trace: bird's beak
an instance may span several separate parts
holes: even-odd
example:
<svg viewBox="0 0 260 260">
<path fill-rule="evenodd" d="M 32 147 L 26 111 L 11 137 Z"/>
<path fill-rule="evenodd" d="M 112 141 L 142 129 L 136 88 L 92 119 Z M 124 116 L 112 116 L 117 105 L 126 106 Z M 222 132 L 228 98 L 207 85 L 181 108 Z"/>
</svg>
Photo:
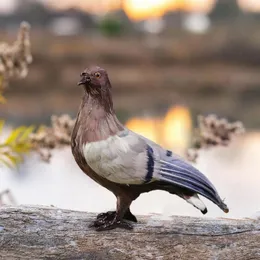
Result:
<svg viewBox="0 0 260 260">
<path fill-rule="evenodd" d="M 83 85 L 90 83 L 91 79 L 89 76 L 82 76 L 81 80 L 77 83 L 78 86 Z"/>
</svg>

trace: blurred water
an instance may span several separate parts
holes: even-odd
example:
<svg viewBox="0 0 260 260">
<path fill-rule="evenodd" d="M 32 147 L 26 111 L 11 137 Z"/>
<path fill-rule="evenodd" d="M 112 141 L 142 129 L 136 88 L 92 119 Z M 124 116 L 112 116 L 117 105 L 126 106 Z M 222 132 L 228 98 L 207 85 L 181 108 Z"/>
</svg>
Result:
<svg viewBox="0 0 260 260">
<path fill-rule="evenodd" d="M 9 188 L 12 192 L 18 204 L 25 204 L 52 205 L 62 208 L 95 212 L 99 212 L 109 210 L 115 208 L 115 198 L 111 193 L 94 182 L 85 175 L 81 171 L 76 164 L 69 149 L 61 151 L 56 151 L 50 164 L 45 163 L 40 161 L 36 154 L 26 160 L 24 164 L 19 166 L 16 172 L 3 168 L 0 169 L 0 191 Z M 219 148 L 201 153 L 200 158 L 196 167 L 206 174 L 214 184 L 218 190 L 222 198 L 226 198 L 226 202 L 230 209 L 230 213 L 226 214 L 209 201 L 203 198 L 209 210 L 207 216 L 214 217 L 222 217 L 235 218 L 250 217 L 256 212 L 260 210 L 260 192 L 259 188 L 260 178 L 260 172 L 259 161 L 260 153 L 259 149 L 260 145 L 260 133 L 248 133 L 234 142 L 227 148 Z M 161 191 L 157 191 L 141 195 L 132 205 L 132 211 L 136 214 L 142 214 L 157 213 L 165 215 L 179 215 L 202 216 L 200 212 L 184 201 L 177 197 Z"/>
</svg>

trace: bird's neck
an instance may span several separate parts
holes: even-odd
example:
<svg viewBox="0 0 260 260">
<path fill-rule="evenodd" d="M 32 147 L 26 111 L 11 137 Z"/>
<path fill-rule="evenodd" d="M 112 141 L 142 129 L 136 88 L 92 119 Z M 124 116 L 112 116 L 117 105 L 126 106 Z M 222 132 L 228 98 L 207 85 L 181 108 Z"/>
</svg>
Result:
<svg viewBox="0 0 260 260">
<path fill-rule="evenodd" d="M 83 102 L 88 105 L 90 106 L 94 106 L 98 107 L 103 108 L 104 112 L 110 113 L 110 114 L 114 112 L 113 108 L 113 104 L 111 92 L 111 88 L 107 87 L 108 88 L 104 88 L 102 91 L 98 91 L 94 89 L 90 88 L 86 88 L 85 91 L 83 98 Z"/>
<path fill-rule="evenodd" d="M 111 136 L 115 135 L 119 132 L 124 130 L 124 126 L 120 123 L 115 114 L 113 109 L 113 105 L 111 95 L 110 97 L 102 98 L 85 93 L 83 98 L 80 112 L 78 116 L 78 121 L 79 119 L 81 125 L 83 137 L 81 137 L 85 140 L 81 140 L 85 143 L 94 142 L 105 140 Z"/>
</svg>

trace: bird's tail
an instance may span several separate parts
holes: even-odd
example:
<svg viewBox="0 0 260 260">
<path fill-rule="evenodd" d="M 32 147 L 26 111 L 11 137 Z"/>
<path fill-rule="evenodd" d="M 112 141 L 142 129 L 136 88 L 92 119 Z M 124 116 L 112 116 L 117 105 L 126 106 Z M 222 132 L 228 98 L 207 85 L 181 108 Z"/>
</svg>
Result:
<svg viewBox="0 0 260 260">
<path fill-rule="evenodd" d="M 230 212 L 229 211 L 229 208 L 228 207 L 224 202 L 224 200 L 221 200 L 221 202 L 218 206 L 226 213 Z"/>
<path fill-rule="evenodd" d="M 195 194 L 191 196 L 183 195 L 181 197 L 186 200 L 189 204 L 193 205 L 194 207 L 198 209 L 204 214 L 208 213 L 207 212 L 207 208 L 203 202 L 204 201 L 200 200 L 199 196 L 196 194 Z"/>
<path fill-rule="evenodd" d="M 229 212 L 227 205 L 221 199 L 212 183 L 208 180 L 206 176 L 205 176 L 195 168 L 189 164 L 177 158 L 170 158 L 167 160 L 161 160 L 161 167 L 159 173 L 159 179 L 186 189 L 195 193 L 195 194 L 199 194 L 205 197 L 210 200 L 221 208 L 225 213 Z M 198 197 L 193 196 L 187 199 L 187 201 L 196 207 L 198 206 L 197 203 L 201 203 Z M 204 211 L 204 209 L 201 210 Z"/>
</svg>

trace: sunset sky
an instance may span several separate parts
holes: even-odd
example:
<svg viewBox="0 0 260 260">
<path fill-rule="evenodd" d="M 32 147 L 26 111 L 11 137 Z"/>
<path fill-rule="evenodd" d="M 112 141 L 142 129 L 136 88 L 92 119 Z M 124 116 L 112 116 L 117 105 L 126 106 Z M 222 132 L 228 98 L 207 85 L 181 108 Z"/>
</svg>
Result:
<svg viewBox="0 0 260 260">
<path fill-rule="evenodd" d="M 124 2 L 123 6 L 129 17 L 135 20 L 158 16 L 163 15 L 166 11 L 179 9 L 191 11 L 208 12 L 215 4 L 216 0 L 127 0 L 123 1 L 117 0 L 99 0 L 98 4 L 91 0 L 62 0 L 57 2 L 50 0 L 41 0 L 44 1 L 48 1 L 52 5 L 59 8 L 65 8 L 69 6 L 79 7 L 90 10 L 97 13 L 116 8 L 120 5 L 120 2 Z M 242 8 L 252 11 L 260 11 L 260 1 L 256 0 L 238 0 L 238 2 Z"/>
<path fill-rule="evenodd" d="M 179 9 L 193 11 L 208 12 L 214 5 L 216 0 L 123 0 L 124 4 L 123 6 L 129 17 L 135 20 L 158 16 L 163 15 L 166 11 Z M 116 9 L 120 4 L 121 0 L 101 0 L 97 1 L 89 0 L 62 0 L 58 1 L 48 0 L 37 0 L 46 3 L 56 8 L 60 8 L 77 7 L 97 13 L 102 13 L 112 9 Z M 260 0 L 237 0 L 242 8 L 252 11 L 260 11 Z M 22 0 L 0 0 L 0 11 L 8 11 L 12 9 L 14 5 L 14 3 Z"/>
</svg>

